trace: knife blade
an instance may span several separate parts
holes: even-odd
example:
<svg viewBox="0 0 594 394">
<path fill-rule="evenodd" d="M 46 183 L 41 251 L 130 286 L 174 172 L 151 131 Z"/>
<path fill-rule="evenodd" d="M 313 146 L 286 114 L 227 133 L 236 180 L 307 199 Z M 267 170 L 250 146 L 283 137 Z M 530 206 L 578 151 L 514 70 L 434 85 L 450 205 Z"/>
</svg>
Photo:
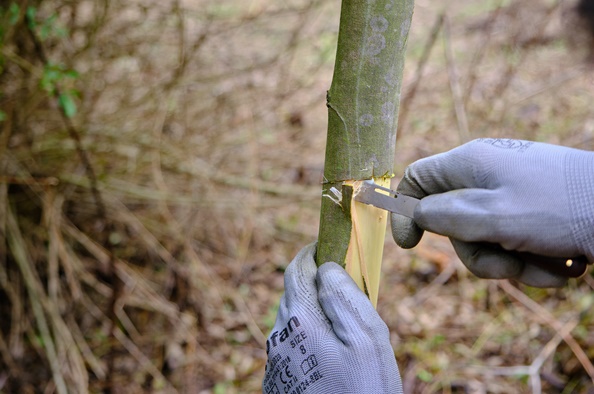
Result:
<svg viewBox="0 0 594 394">
<path fill-rule="evenodd" d="M 364 181 L 354 195 L 354 199 L 357 201 L 399 214 L 403 215 L 410 218 L 414 218 L 414 210 L 419 202 L 420 200 L 400 193 L 388 188 L 383 187 L 376 184 L 372 181 Z M 377 191 L 381 190 L 388 193 L 387 195 Z"/>
<path fill-rule="evenodd" d="M 356 201 L 366 204 L 414 219 L 414 211 L 420 200 L 403 194 L 388 188 L 383 187 L 376 184 L 373 181 L 369 180 L 363 182 L 353 197 Z M 524 252 L 505 250 L 523 261 L 537 266 L 555 275 L 577 278 L 583 276 L 587 269 L 588 261 L 585 256 L 579 256 L 568 258 L 564 258 L 545 256 Z M 497 248 L 504 249 L 500 246 L 496 245 Z M 496 246 L 490 243 L 491 247 Z M 388 194 L 381 193 L 382 191 Z"/>
</svg>

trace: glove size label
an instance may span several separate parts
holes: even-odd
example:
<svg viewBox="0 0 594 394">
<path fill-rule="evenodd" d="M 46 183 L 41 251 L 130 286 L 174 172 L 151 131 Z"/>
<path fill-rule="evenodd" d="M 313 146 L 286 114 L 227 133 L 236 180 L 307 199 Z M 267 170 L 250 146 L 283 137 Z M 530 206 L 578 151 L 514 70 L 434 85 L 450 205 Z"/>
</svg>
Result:
<svg viewBox="0 0 594 394">
<path fill-rule="evenodd" d="M 291 348 L 293 348 L 297 347 L 299 343 L 300 343 L 304 340 L 307 339 L 307 335 L 306 335 L 305 331 L 300 331 L 290 342 Z"/>
<path fill-rule="evenodd" d="M 322 379 L 323 375 L 319 369 L 319 363 L 315 354 L 310 354 L 308 348 L 308 335 L 296 316 L 292 316 L 287 322 L 282 329 L 271 333 L 267 342 L 267 351 L 269 355 L 269 360 L 266 366 L 266 375 L 264 381 L 264 394 L 304 394 L 315 383 Z"/>
</svg>

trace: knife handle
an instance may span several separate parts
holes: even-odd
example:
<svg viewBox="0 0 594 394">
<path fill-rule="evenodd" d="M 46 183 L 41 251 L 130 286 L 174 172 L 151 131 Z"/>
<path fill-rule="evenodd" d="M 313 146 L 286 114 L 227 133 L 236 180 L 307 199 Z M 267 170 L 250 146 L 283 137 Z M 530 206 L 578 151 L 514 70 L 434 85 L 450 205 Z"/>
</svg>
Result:
<svg viewBox="0 0 594 394">
<path fill-rule="evenodd" d="M 529 263 L 555 275 L 573 278 L 579 278 L 586 272 L 588 261 L 585 256 L 578 256 L 570 258 L 551 257 L 533 254 L 528 252 L 524 252 L 512 251 L 511 253 L 523 261 Z"/>
</svg>

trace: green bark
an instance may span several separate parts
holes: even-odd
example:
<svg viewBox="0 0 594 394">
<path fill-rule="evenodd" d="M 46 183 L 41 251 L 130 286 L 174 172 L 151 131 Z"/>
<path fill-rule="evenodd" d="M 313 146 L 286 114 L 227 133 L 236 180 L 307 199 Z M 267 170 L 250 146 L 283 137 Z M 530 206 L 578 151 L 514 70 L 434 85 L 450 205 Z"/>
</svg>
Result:
<svg viewBox="0 0 594 394">
<path fill-rule="evenodd" d="M 350 239 L 351 225 L 350 212 L 327 196 L 331 195 L 330 188 L 334 187 L 342 191 L 343 181 L 388 177 L 393 177 L 393 169 L 398 111 L 406 44 L 415 0 L 342 0 L 337 53 L 332 84 L 327 96 L 328 116 L 328 133 L 326 150 L 321 218 L 317 254 L 318 265 L 331 260 L 343 265 Z M 342 206 L 348 206 L 349 202 L 345 201 Z"/>
</svg>

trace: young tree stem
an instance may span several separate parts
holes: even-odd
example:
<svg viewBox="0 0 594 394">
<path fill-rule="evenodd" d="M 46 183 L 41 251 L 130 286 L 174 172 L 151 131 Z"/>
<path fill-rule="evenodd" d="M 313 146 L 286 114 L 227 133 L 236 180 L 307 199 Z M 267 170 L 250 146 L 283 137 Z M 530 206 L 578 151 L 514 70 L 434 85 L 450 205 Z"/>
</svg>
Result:
<svg viewBox="0 0 594 394">
<path fill-rule="evenodd" d="M 332 84 L 327 96 L 328 116 L 328 128 L 320 227 L 317 254 L 318 265 L 331 260 L 342 265 L 354 276 L 361 276 L 362 270 L 360 264 L 350 261 L 351 256 L 366 256 L 370 250 L 360 251 L 355 243 L 351 202 L 352 193 L 342 193 L 342 200 L 338 199 L 333 191 L 342 191 L 344 185 L 353 185 L 355 181 L 371 179 L 384 185 L 388 185 L 393 172 L 398 112 L 406 44 L 414 6 L 414 0 L 371 0 L 367 1 L 343 0 L 341 12 L 337 53 Z M 383 234 L 374 234 L 382 239 L 376 242 L 377 246 L 365 245 L 366 249 L 377 248 L 383 249 L 383 238 L 387 214 L 379 215 L 376 208 L 361 211 L 357 208 L 357 232 L 361 234 L 368 231 L 367 223 L 383 219 Z M 380 262 L 371 262 L 365 257 L 364 264 L 369 272 L 378 270 L 373 265 L 381 264 L 381 253 L 379 253 Z M 355 278 L 361 287 L 369 293 L 368 279 Z M 370 220 L 367 215 L 378 218 Z"/>
</svg>

